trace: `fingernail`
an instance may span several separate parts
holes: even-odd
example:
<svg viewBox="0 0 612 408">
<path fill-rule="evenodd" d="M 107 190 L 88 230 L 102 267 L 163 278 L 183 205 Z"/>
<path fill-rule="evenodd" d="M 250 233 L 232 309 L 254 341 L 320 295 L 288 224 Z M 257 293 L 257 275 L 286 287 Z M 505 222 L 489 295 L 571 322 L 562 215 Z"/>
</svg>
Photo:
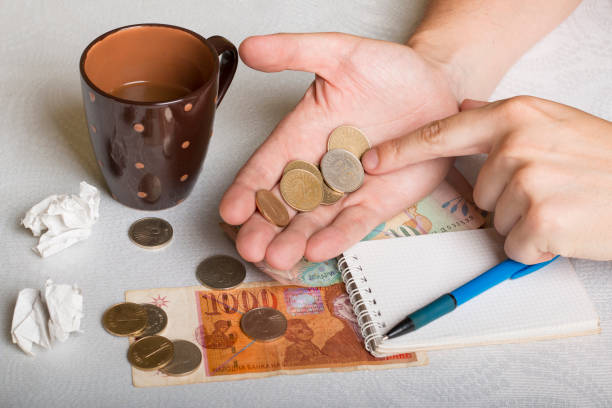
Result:
<svg viewBox="0 0 612 408">
<path fill-rule="evenodd" d="M 375 170 L 379 163 L 379 158 L 376 149 L 371 149 L 364 153 L 364 154 L 362 158 L 362 163 L 365 169 L 368 170 Z"/>
</svg>

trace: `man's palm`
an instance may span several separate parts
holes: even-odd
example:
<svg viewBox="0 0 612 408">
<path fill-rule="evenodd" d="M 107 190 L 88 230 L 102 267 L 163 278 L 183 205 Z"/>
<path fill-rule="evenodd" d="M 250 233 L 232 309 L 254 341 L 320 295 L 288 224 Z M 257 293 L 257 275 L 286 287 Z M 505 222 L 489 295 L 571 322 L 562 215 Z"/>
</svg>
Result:
<svg viewBox="0 0 612 408">
<path fill-rule="evenodd" d="M 342 124 L 354 125 L 363 131 L 373 145 L 402 135 L 430 121 L 451 115 L 457 111 L 457 104 L 446 77 L 407 46 L 340 34 L 279 34 L 246 39 L 240 46 L 242 60 L 252 68 L 267 72 L 276 72 L 288 69 L 317 73 L 315 79 L 296 108 L 283 119 L 265 142 L 253 155 L 241 170 L 221 201 L 220 212 L 223 219 L 233 225 L 243 225 L 237 238 L 237 250 L 246 260 L 254 262 L 264 260 L 276 269 L 288 269 L 304 256 L 311 261 L 322 261 L 333 257 L 360 240 L 377 225 L 429 193 L 443 178 L 448 168 L 448 160 L 436 160 L 404 168 L 393 173 L 379 176 L 366 175 L 363 186 L 332 206 L 322 206 L 309 213 L 290 212 L 293 218 L 288 227 L 283 230 L 269 223 L 255 211 L 255 192 L 260 189 L 271 190 L 278 194 L 278 183 L 284 167 L 289 161 L 297 159 L 318 163 L 325 152 L 329 133 Z"/>
</svg>

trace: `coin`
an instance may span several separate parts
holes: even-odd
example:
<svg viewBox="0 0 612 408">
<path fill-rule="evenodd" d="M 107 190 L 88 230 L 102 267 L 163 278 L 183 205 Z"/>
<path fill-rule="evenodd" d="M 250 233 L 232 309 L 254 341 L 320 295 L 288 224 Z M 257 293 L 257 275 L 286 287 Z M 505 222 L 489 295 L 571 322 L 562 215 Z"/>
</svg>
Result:
<svg viewBox="0 0 612 408">
<path fill-rule="evenodd" d="M 245 280 L 246 273 L 246 269 L 242 262 L 232 257 L 224 255 L 216 255 L 208 258 L 201 262 L 197 268 L 196 275 L 197 279 L 204 285 L 212 289 L 229 289 L 237 286 Z"/>
<path fill-rule="evenodd" d="M 323 179 L 319 169 L 316 165 L 302 160 L 295 160 L 288 163 L 283 170 L 283 175 L 290 171 L 296 169 L 300 169 L 308 171 L 314 175 L 323 183 Z"/>
<path fill-rule="evenodd" d="M 344 193 L 340 192 L 338 192 L 330 188 L 327 184 L 323 183 L 323 199 L 321 203 L 321 205 L 331 205 L 335 203 L 339 200 L 344 196 Z"/>
<path fill-rule="evenodd" d="M 256 194 L 256 205 L 259 211 L 267 221 L 280 227 L 285 227 L 289 222 L 289 215 L 285 206 L 273 193 L 267 190 L 258 190 Z"/>
<path fill-rule="evenodd" d="M 172 341 L 174 348 L 174 354 L 173 358 L 168 365 L 160 369 L 161 372 L 171 376 L 182 376 L 190 374 L 198 369 L 202 360 L 202 354 L 199 347 L 193 343 L 185 340 L 176 340 Z"/>
<path fill-rule="evenodd" d="M 131 344 L 128 350 L 128 361 L 135 367 L 142 370 L 153 370 L 161 368 L 167 365 L 172 359 L 174 355 L 174 346 L 171 341 L 164 337 L 155 335 L 144 337 Z"/>
<path fill-rule="evenodd" d="M 321 161 L 321 169 L 324 179 L 328 186 L 337 191 L 346 193 L 355 191 L 363 184 L 364 176 L 364 171 L 360 161 L 355 155 L 348 151 L 343 149 L 334 149 L 327 152 L 323 157 Z"/>
<path fill-rule="evenodd" d="M 143 337 L 150 336 L 156 334 L 164 330 L 167 325 L 168 321 L 168 317 L 165 311 L 159 307 L 152 304 L 144 303 L 140 305 L 146 310 L 147 314 L 147 323 L 143 332 L 138 335 Z"/>
<path fill-rule="evenodd" d="M 339 148 L 347 150 L 354 154 L 359 160 L 364 153 L 371 148 L 371 146 L 367 138 L 360 129 L 353 126 L 343 125 L 333 130 L 328 139 L 328 151 L 330 150 Z"/>
<path fill-rule="evenodd" d="M 266 307 L 252 309 L 243 315 L 240 321 L 240 326 L 245 335 L 252 339 L 259 341 L 272 341 L 284 335 L 287 328 L 287 321 L 284 315 L 279 311 L 275 309 Z"/>
<path fill-rule="evenodd" d="M 310 172 L 302 169 L 293 169 L 284 174 L 280 183 L 280 188 L 281 194 L 286 203 L 298 211 L 312 211 L 321 203 L 323 196 L 323 188 L 322 184 L 317 177 Z"/>
<path fill-rule="evenodd" d="M 138 220 L 131 225 L 128 234 L 133 243 L 141 247 L 147 249 L 159 249 L 169 244 L 173 236 L 173 230 L 171 225 L 163 219 L 151 217 Z"/>
<path fill-rule="evenodd" d="M 134 303 L 127 302 L 117 304 L 106 310 L 102 318 L 102 322 L 105 329 L 110 333 L 117 336 L 128 336 L 140 334 L 146 327 L 148 319 L 147 312 L 143 306 Z"/>
</svg>

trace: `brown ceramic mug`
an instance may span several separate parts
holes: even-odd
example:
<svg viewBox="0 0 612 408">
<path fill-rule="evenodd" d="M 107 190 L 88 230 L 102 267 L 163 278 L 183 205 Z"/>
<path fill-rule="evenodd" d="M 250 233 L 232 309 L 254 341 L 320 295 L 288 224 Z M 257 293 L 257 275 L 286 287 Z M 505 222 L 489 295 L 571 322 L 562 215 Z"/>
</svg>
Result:
<svg viewBox="0 0 612 408">
<path fill-rule="evenodd" d="M 174 206 L 186 198 L 194 186 L 202 166 L 212 132 L 215 111 L 232 81 L 238 62 L 238 55 L 235 46 L 223 37 L 215 36 L 206 39 L 188 29 L 162 24 L 143 24 L 119 28 L 99 36 L 84 51 L 80 60 L 81 81 L 86 115 L 91 140 L 98 163 L 113 197 L 118 201 L 130 207 L 147 210 L 159 210 Z"/>
</svg>

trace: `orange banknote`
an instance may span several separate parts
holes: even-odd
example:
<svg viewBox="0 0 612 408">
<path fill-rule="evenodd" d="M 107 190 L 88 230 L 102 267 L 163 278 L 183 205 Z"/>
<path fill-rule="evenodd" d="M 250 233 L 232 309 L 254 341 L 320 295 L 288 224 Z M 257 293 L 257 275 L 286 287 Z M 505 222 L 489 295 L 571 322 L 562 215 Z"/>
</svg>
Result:
<svg viewBox="0 0 612 408">
<path fill-rule="evenodd" d="M 159 386 L 265 377 L 275 375 L 363 369 L 383 369 L 427 364 L 425 353 L 407 353 L 387 358 L 375 358 L 365 350 L 362 337 L 350 302 L 342 284 L 316 288 L 287 286 L 272 282 L 246 284 L 236 289 L 223 291 L 206 289 L 202 287 L 170 288 L 130 291 L 126 292 L 126 301 L 138 303 L 153 303 L 163 308 L 168 315 L 168 325 L 161 334 L 172 340 L 182 339 L 191 341 L 200 347 L 203 355 L 202 364 L 197 371 L 184 377 L 170 377 L 158 371 L 150 372 L 132 369 L 134 385 L 138 387 Z M 248 310 L 263 306 L 275 308 L 284 314 L 288 321 L 286 334 L 273 342 L 261 342 L 250 339 L 240 330 L 240 319 Z"/>
</svg>

